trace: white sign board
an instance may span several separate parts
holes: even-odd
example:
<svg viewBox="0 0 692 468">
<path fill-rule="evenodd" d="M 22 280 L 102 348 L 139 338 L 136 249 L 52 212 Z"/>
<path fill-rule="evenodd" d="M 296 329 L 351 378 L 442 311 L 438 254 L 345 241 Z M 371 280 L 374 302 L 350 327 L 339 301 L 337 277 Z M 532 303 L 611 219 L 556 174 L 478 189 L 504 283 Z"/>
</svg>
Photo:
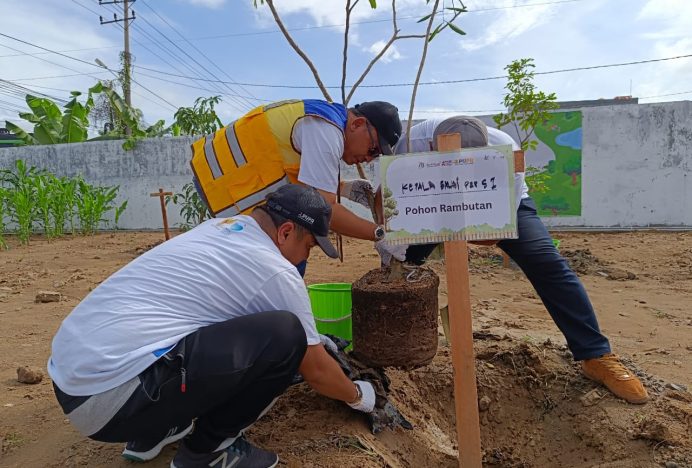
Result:
<svg viewBox="0 0 692 468">
<path fill-rule="evenodd" d="M 455 240 L 487 240 L 517 237 L 514 177 L 514 161 L 511 145 L 463 149 L 451 152 L 429 152 L 380 157 L 387 235 L 388 242 L 412 244 L 441 242 Z"/>
</svg>

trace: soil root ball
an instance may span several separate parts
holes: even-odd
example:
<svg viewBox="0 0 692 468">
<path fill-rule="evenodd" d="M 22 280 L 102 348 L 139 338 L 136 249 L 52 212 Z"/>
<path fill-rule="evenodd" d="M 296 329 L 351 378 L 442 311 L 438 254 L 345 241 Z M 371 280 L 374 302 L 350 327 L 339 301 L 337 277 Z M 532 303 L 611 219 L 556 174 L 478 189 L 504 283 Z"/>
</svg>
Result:
<svg viewBox="0 0 692 468">
<path fill-rule="evenodd" d="M 389 272 L 389 268 L 374 269 L 367 273 L 352 285 L 353 352 L 359 360 L 374 367 L 397 367 L 411 369 L 429 364 L 436 354 L 438 345 L 438 295 L 439 277 L 429 268 L 419 268 L 409 276 L 409 281 L 404 279 L 386 283 Z"/>
</svg>

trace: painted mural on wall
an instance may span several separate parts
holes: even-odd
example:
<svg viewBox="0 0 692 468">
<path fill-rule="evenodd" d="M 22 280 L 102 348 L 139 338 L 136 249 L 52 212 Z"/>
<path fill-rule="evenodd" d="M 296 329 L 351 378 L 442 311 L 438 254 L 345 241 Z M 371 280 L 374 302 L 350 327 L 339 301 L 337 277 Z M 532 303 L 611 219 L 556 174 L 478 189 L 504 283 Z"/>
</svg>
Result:
<svg viewBox="0 0 692 468">
<path fill-rule="evenodd" d="M 544 125 L 535 129 L 536 136 L 540 143 L 535 151 L 531 151 L 526 156 L 527 165 L 542 169 L 551 176 L 545 183 L 548 190 L 544 193 L 530 193 L 539 209 L 539 214 L 543 216 L 581 216 L 582 133 L 582 115 L 580 111 L 573 112 L 558 112 L 552 113 L 551 119 Z"/>
<path fill-rule="evenodd" d="M 525 156 L 527 169 L 535 168 L 534 174 L 545 174 L 550 176 L 543 182 L 547 190 L 541 193 L 531 189 L 531 178 L 528 179 L 530 195 L 534 200 L 541 216 L 581 216 L 582 128 L 582 114 L 579 110 L 569 112 L 555 112 L 551 114 L 551 119 L 543 125 L 536 128 L 535 133 L 536 138 L 539 142 L 536 150 L 528 150 Z M 511 135 L 515 140 L 519 140 L 513 127 L 509 125 L 501 129 Z M 494 126 L 492 118 L 481 118 L 489 125 Z"/>
</svg>

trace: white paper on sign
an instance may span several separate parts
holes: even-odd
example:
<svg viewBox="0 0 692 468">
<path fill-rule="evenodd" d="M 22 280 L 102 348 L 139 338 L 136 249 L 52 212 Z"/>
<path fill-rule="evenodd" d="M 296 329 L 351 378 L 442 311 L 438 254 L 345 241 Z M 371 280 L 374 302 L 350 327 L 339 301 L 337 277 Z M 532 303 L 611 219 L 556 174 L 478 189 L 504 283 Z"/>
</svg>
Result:
<svg viewBox="0 0 692 468">
<path fill-rule="evenodd" d="M 389 241 L 404 243 L 425 243 L 452 240 L 474 240 L 512 238 L 516 236 L 516 217 L 514 175 L 514 161 L 511 146 L 506 146 L 464 149 L 453 152 L 434 152 L 380 157 L 387 231 Z"/>
</svg>

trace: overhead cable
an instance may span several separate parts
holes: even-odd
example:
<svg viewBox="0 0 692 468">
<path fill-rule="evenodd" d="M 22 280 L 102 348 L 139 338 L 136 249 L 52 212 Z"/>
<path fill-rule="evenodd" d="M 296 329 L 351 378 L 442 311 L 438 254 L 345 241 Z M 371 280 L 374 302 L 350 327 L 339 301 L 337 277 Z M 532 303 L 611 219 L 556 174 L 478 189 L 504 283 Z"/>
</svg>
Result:
<svg viewBox="0 0 692 468">
<path fill-rule="evenodd" d="M 102 69 L 105 68 L 96 64 L 49 49 L 15 37 L 4 33 L 0 32 L 0 36 L 5 37 L 30 46 L 49 52 L 79 62 L 98 68 Z M 161 100 L 171 107 L 172 109 L 177 110 L 178 108 L 172 103 L 133 79 L 132 81 L 136 83 L 141 87 Z M 77 71 L 68 67 L 51 62 L 51 63 L 73 71 Z M 46 60 L 39 57 L 33 57 L 42 60 Z M 105 67 L 107 70 L 114 71 L 109 68 Z"/>
<path fill-rule="evenodd" d="M 692 57 L 692 54 L 686 54 L 677 56 L 662 58 L 618 63 L 570 68 L 539 72 L 534 72 L 533 75 L 545 75 L 588 70 L 619 67 L 683 59 Z M 418 83 L 419 86 L 424 85 L 438 85 L 476 82 L 506 79 L 507 75 L 497 75 L 488 77 L 453 80 L 445 80 L 422 82 Z M 253 83 L 237 83 L 250 87 L 278 88 L 291 89 L 318 89 L 318 85 L 285 85 Z M 366 85 L 362 84 L 358 87 L 363 88 L 406 87 L 414 86 L 414 82 L 408 83 L 399 83 L 377 84 Z M 183 78 L 190 78 L 184 75 L 178 75 L 151 68 L 140 66 L 140 68 L 160 74 Z M 340 89 L 342 86 L 324 86 L 329 89 Z M 206 79 L 202 81 L 215 82 L 224 82 L 222 81 Z"/>
</svg>

